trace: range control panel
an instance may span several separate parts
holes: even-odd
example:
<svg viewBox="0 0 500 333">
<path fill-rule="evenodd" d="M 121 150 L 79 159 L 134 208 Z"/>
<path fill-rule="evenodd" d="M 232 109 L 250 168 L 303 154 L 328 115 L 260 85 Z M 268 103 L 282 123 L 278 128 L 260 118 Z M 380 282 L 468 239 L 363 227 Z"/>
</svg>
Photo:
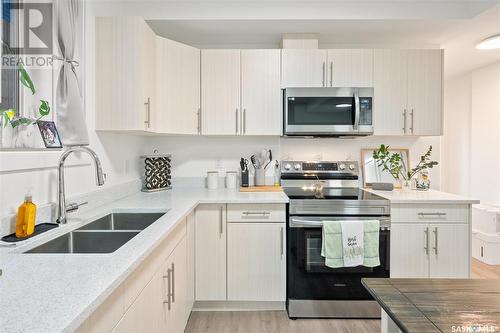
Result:
<svg viewBox="0 0 500 333">
<path fill-rule="evenodd" d="M 281 173 L 333 173 L 331 172 L 339 173 L 349 173 L 358 174 L 359 170 L 358 161 L 313 161 L 315 162 L 307 161 L 281 161 Z"/>
</svg>

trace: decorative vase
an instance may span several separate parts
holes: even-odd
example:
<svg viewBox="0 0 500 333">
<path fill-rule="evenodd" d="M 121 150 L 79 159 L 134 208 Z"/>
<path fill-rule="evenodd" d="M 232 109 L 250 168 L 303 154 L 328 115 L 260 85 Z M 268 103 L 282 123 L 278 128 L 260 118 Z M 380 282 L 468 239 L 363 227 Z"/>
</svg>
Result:
<svg viewBox="0 0 500 333">
<path fill-rule="evenodd" d="M 428 169 L 422 169 L 424 170 L 420 171 L 418 177 L 416 181 L 416 189 L 420 191 L 428 191 L 430 188 L 430 182 L 429 173 Z"/>
<path fill-rule="evenodd" d="M 402 191 L 411 191 L 412 189 L 412 181 L 410 180 L 403 180 L 401 184 L 402 188 L 401 186 Z"/>
</svg>

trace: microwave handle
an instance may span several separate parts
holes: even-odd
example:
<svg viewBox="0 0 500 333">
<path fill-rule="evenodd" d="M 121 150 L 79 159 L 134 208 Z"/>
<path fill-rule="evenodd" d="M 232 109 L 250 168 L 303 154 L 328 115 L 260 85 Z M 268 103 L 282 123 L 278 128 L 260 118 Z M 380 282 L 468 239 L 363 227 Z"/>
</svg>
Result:
<svg viewBox="0 0 500 333">
<path fill-rule="evenodd" d="M 355 118 L 353 128 L 356 132 L 357 131 L 359 130 L 360 112 L 360 103 L 359 96 L 358 92 L 355 92 L 353 96 L 355 109 Z"/>
</svg>

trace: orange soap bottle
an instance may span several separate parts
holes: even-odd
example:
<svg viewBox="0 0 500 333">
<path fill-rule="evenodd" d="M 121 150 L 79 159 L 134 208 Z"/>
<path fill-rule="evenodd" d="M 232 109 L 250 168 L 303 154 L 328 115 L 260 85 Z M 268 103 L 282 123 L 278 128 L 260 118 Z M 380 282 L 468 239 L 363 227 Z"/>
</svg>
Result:
<svg viewBox="0 0 500 333">
<path fill-rule="evenodd" d="M 16 231 L 15 233 L 17 238 L 23 238 L 31 235 L 34 231 L 36 215 L 36 205 L 32 201 L 32 196 L 28 194 L 25 196 L 25 200 L 23 204 L 19 207 L 18 212 L 16 224 Z"/>
</svg>

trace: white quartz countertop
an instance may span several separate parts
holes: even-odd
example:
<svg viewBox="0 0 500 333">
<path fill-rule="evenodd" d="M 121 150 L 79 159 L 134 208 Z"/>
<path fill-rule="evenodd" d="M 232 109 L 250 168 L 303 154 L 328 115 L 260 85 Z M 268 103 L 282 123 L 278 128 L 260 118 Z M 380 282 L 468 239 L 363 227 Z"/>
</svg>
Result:
<svg viewBox="0 0 500 333">
<path fill-rule="evenodd" d="M 69 217 L 68 224 L 22 242 L 23 244 L 13 248 L 0 247 L 0 268 L 4 272 L 0 278 L 0 332 L 67 332 L 75 330 L 88 317 L 168 235 L 170 231 L 200 203 L 288 203 L 288 197 L 283 192 L 263 193 L 241 193 L 236 190 L 210 190 L 194 188 L 185 188 L 155 193 L 138 193 L 103 206 L 76 218 Z M 160 212 L 168 210 L 161 218 L 113 253 L 107 254 L 21 254 L 25 251 L 98 218 L 113 212 L 127 211 Z"/>
<path fill-rule="evenodd" d="M 477 204 L 481 201 L 478 200 L 453 194 L 434 190 L 425 191 L 396 189 L 392 191 L 385 191 L 366 189 L 368 191 L 384 198 L 390 200 L 391 204 L 403 204 L 407 203 L 412 204 Z"/>
</svg>

